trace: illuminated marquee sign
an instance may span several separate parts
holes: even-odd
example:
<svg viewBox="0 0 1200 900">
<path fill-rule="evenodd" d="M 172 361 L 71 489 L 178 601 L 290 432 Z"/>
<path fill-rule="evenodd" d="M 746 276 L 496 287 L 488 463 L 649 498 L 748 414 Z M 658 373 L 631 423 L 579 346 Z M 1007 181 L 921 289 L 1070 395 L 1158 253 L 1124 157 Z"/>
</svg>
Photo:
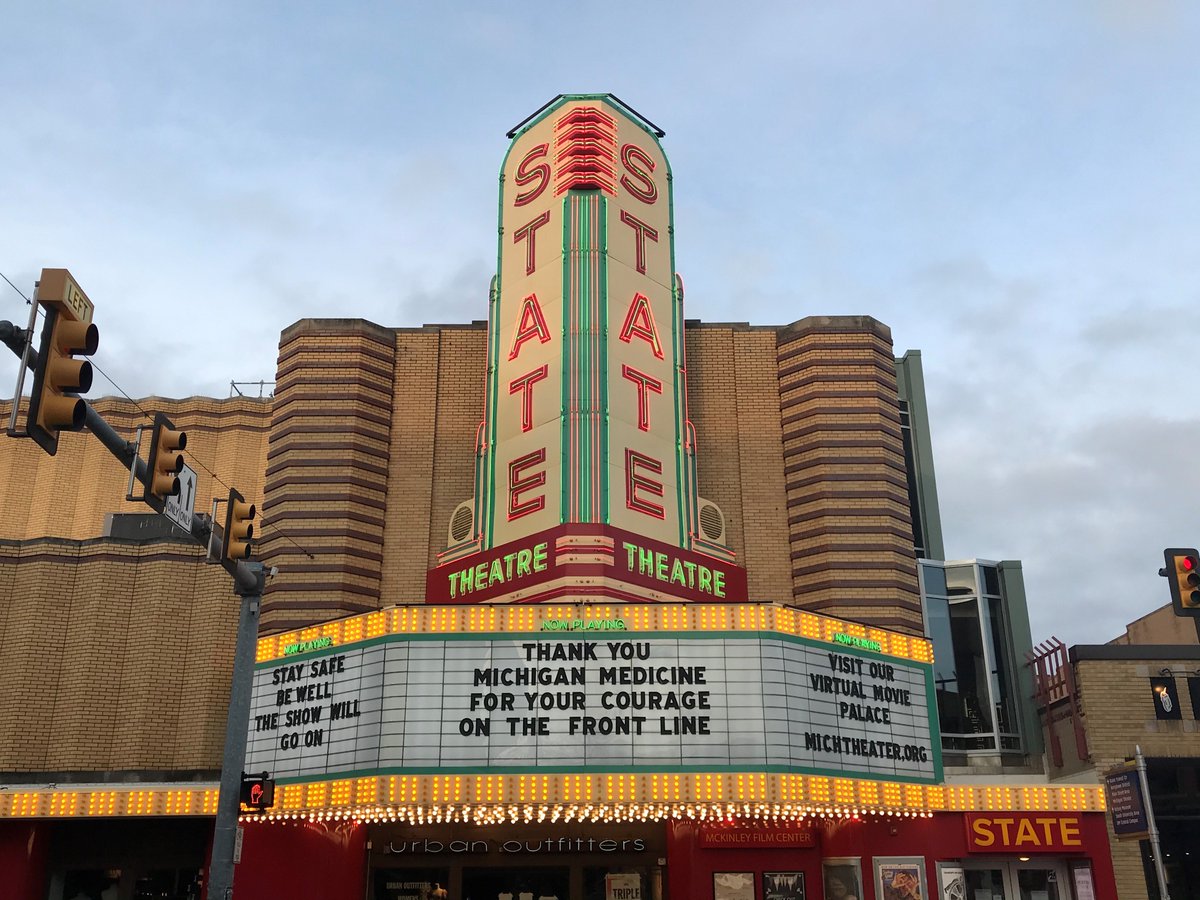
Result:
<svg viewBox="0 0 1200 900">
<path fill-rule="evenodd" d="M 392 634 L 260 663 L 256 671 L 246 767 L 270 771 L 278 778 L 322 778 L 346 773 L 603 772 L 789 771 L 935 783 L 941 775 L 939 743 L 933 730 L 931 665 L 788 634 L 758 630 L 620 632 Z"/>
<path fill-rule="evenodd" d="M 671 600 L 745 600 L 745 596 L 723 597 L 734 557 L 724 538 L 723 515 L 708 500 L 702 517 L 696 487 L 695 436 L 687 416 L 682 283 L 674 271 L 670 170 L 655 128 L 608 94 L 562 97 L 518 129 L 501 171 L 499 269 L 490 300 L 487 397 L 479 437 L 470 533 L 464 528 L 430 577 L 428 602 L 547 602 L 560 594 L 506 596 L 543 576 L 554 549 L 547 544 L 540 560 L 531 556 L 557 529 L 568 527 L 603 542 L 612 531 L 635 536 L 634 545 L 674 554 L 653 559 L 648 580 L 676 589 Z M 594 592 L 615 588 L 612 599 L 639 601 L 605 576 Z"/>
<path fill-rule="evenodd" d="M 744 602 L 747 598 L 745 570 L 730 563 L 607 526 L 576 526 L 566 525 L 438 566 L 427 573 L 426 598 L 428 603 L 447 604 L 494 602 L 517 602 L 530 603 L 598 595 L 631 602 Z"/>
</svg>

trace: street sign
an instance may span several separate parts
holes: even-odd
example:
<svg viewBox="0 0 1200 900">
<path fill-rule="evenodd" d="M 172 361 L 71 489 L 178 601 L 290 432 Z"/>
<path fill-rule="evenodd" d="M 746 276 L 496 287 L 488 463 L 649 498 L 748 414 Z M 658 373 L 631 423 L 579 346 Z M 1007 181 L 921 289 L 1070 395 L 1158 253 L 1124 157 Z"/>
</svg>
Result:
<svg viewBox="0 0 1200 900">
<path fill-rule="evenodd" d="M 180 490 L 178 495 L 166 497 L 163 509 L 163 514 L 180 527 L 187 532 L 191 533 L 196 493 L 197 473 L 185 464 L 178 474 Z"/>
<path fill-rule="evenodd" d="M 1114 833 L 1118 840 L 1143 840 L 1149 833 L 1145 804 L 1137 770 L 1133 764 L 1127 763 L 1113 768 L 1105 774 L 1106 790 Z"/>
</svg>

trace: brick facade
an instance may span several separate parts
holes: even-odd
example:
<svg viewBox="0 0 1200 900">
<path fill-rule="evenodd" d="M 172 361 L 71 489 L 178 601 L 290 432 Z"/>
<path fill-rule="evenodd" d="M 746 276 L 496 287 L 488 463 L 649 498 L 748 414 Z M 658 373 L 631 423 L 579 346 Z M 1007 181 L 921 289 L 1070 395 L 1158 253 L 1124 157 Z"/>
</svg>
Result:
<svg viewBox="0 0 1200 900">
<path fill-rule="evenodd" d="M 482 323 L 391 330 L 360 320 L 302 320 L 282 332 L 275 398 L 142 400 L 143 410 L 164 412 L 189 434 L 188 456 L 198 473 L 198 513 L 233 485 L 261 509 L 256 540 L 258 558 L 280 570 L 267 589 L 261 617 L 264 631 L 280 631 L 345 614 L 424 600 L 425 573 L 445 546 L 451 512 L 474 491 L 474 461 L 484 402 L 487 330 Z M 102 538 L 108 513 L 147 513 L 146 506 L 124 500 L 128 476 L 97 441 L 84 434 L 64 434 L 57 457 L 48 457 L 30 441 L 5 440 L 0 465 L 0 716 L 21 715 L 25 725 L 0 744 L 0 771 L 215 768 L 218 761 L 236 609 L 225 574 L 203 562 L 203 551 L 178 542 L 134 543 Z M 729 544 L 748 573 L 750 599 L 790 602 L 822 612 L 919 634 L 921 623 L 890 331 L 870 317 L 807 318 L 784 328 L 689 322 L 686 329 L 688 407 L 697 436 L 698 492 L 724 511 Z M 92 404 L 120 433 L 149 422 L 132 402 L 106 397 Z"/>
<path fill-rule="evenodd" d="M 778 331 L 777 349 L 783 453 L 794 596 L 803 606 L 833 615 L 917 633 L 922 631 L 922 616 L 915 561 L 894 360 L 889 329 L 869 317 L 811 317 Z"/>
<path fill-rule="evenodd" d="M 1128 647 L 1132 653 L 1140 653 L 1141 659 L 1082 658 L 1074 662 L 1091 763 L 1100 775 L 1133 756 L 1138 744 L 1147 758 L 1200 758 L 1200 723 L 1193 718 L 1183 673 L 1193 674 L 1200 663 L 1194 648 L 1155 646 Z M 1110 845 L 1119 896 L 1124 900 L 1145 900 L 1148 896 L 1140 848 L 1137 841 L 1116 841 L 1109 821 Z M 1183 710 L 1181 720 L 1158 720 L 1155 715 L 1149 678 L 1160 676 L 1164 670 L 1180 674 L 1177 679 Z"/>
<path fill-rule="evenodd" d="M 40 539 L 20 542 L 0 540 L 0 722 L 0 772 L 83 772 L 113 770 L 212 771 L 220 766 L 238 605 L 227 576 L 219 567 L 202 565 L 203 550 L 171 540 L 138 543 L 99 539 L 84 541 Z"/>
</svg>

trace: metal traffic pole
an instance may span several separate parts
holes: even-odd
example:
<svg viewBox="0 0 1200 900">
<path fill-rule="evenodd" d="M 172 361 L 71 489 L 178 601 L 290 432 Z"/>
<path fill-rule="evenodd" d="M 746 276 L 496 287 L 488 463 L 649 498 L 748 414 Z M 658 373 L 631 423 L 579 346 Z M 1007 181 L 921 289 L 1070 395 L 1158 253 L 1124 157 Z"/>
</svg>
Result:
<svg viewBox="0 0 1200 900">
<path fill-rule="evenodd" d="M 1148 784 L 1146 763 L 1139 744 L 1135 746 L 1135 757 L 1140 787 L 1143 797 L 1146 812 L 1147 828 L 1159 886 L 1159 892 L 1161 900 L 1170 900 L 1166 874 L 1159 835 L 1155 820 Z"/>
<path fill-rule="evenodd" d="M 241 596 L 241 609 L 237 634 L 219 794 L 207 896 L 211 900 L 231 900 L 233 895 L 234 857 L 240 807 L 240 793 L 246 748 L 258 625 L 258 618 L 267 569 L 259 562 L 238 562 L 235 579 L 235 592 Z"/>
<path fill-rule="evenodd" d="M 7 432 L 9 436 L 17 436 L 18 413 L 27 369 L 35 363 L 30 361 L 30 357 L 39 306 L 37 299 L 37 286 L 35 285 L 33 299 L 30 304 L 31 306 L 28 327 L 25 332 L 19 333 L 22 344 L 18 350 L 18 331 L 8 322 L 1 324 L 9 326 L 2 338 L 19 357 L 19 368 Z"/>
<path fill-rule="evenodd" d="M 234 577 L 234 592 L 241 597 L 241 609 L 236 640 L 228 715 L 208 890 L 209 900 L 232 900 L 234 856 L 240 806 L 240 793 L 248 729 L 259 612 L 267 574 L 276 571 L 256 562 L 239 561 L 234 566 L 221 563 Z M 130 490 L 138 480 L 145 484 L 149 474 L 149 467 L 138 455 L 138 443 L 124 440 L 86 400 L 84 425 L 131 473 Z M 34 303 L 28 330 L 22 331 L 9 321 L 0 321 L 0 341 L 21 359 L 21 377 L 18 381 L 8 433 L 15 436 L 15 424 L 25 368 L 38 365 L 38 353 L 32 350 L 29 339 L 38 309 Z M 217 531 L 213 516 L 194 515 L 189 536 L 206 545 L 210 558 Z M 249 518 L 254 517 L 251 505 Z"/>
</svg>

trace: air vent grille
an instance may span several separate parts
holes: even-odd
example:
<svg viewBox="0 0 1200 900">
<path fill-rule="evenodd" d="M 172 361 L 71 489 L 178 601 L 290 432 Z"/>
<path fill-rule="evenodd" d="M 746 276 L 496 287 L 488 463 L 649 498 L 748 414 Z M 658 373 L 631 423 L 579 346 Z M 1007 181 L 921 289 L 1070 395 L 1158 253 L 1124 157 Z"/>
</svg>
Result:
<svg viewBox="0 0 1200 900">
<path fill-rule="evenodd" d="M 699 524 L 701 536 L 706 540 L 716 543 L 723 543 L 725 534 L 725 522 L 723 514 L 718 506 L 714 503 L 701 500 L 699 507 Z"/>
<path fill-rule="evenodd" d="M 449 540 L 451 544 L 456 544 L 466 540 L 472 536 L 473 528 L 473 501 L 469 500 L 462 503 L 456 508 L 451 518 L 449 528 Z"/>
</svg>

